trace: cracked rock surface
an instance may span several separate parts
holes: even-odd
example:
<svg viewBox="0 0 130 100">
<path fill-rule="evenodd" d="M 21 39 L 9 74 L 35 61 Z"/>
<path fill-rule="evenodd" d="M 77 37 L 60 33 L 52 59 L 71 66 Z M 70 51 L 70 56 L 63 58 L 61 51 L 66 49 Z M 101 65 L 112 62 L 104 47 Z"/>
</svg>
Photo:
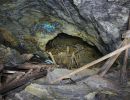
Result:
<svg viewBox="0 0 130 100">
<path fill-rule="evenodd" d="M 75 0 L 23 0 L 4 0 L 6 1 L 0 3 L 0 27 L 4 28 L 9 31 L 17 38 L 19 42 L 18 45 L 23 49 L 30 51 L 32 50 L 37 51 L 37 49 L 41 49 L 41 47 L 40 46 L 44 47 L 42 49 L 44 49 L 47 42 L 52 39 L 58 34 L 62 32 L 66 32 L 65 33 L 70 35 L 79 37 L 88 42 L 88 44 L 95 46 L 104 54 L 114 50 L 118 45 L 120 43 L 121 37 L 121 36 L 126 29 L 129 13 L 129 6 L 126 6 L 129 4 L 129 0 Z M 46 33 L 44 25 L 46 23 L 44 22 L 48 22 L 50 26 L 48 27 L 52 30 L 51 28 L 56 29 L 53 31 L 49 31 L 49 33 Z M 37 24 L 43 25 L 43 27 L 38 28 L 39 30 L 34 33 L 32 32 L 32 28 Z M 53 22 L 57 22 L 60 26 L 60 27 L 55 26 L 51 26 Z M 31 41 L 32 39 L 36 38 L 36 42 L 34 43 L 28 42 L 25 40 Z M 27 48 L 27 46 L 30 46 L 31 44 L 31 48 Z M 33 36 L 32 38 L 32 34 L 36 34 Z M 37 48 L 35 47 L 37 44 Z"/>
</svg>

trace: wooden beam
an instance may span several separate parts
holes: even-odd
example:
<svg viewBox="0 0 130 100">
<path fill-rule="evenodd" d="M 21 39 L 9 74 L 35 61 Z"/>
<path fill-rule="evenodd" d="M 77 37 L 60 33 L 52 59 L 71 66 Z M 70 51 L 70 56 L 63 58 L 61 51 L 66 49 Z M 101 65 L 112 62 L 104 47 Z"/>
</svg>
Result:
<svg viewBox="0 0 130 100">
<path fill-rule="evenodd" d="M 126 85 L 127 83 L 127 70 L 126 69 L 128 61 L 128 48 L 127 50 L 126 48 L 124 57 L 123 61 L 123 65 L 121 71 L 121 83 L 122 85 Z M 126 41 L 126 45 L 128 42 L 129 41 Z"/>
<path fill-rule="evenodd" d="M 128 30 L 130 30 L 130 13 L 129 11 L 129 15 L 128 24 Z"/>
<path fill-rule="evenodd" d="M 126 69 L 128 61 L 128 54 L 129 50 L 127 48 L 125 51 L 125 55 L 123 61 L 124 59 L 123 65 L 121 71 L 120 75 L 121 73 L 121 83 L 122 85 L 126 85 L 127 83 L 127 69 Z M 128 26 L 128 30 L 127 34 L 125 34 L 126 39 L 126 43 L 127 45 L 130 39 L 130 13 L 129 13 Z"/>
<path fill-rule="evenodd" d="M 103 57 L 96 60 L 88 64 L 83 66 L 83 67 L 80 68 L 75 70 L 69 74 L 68 74 L 64 76 L 62 76 L 55 80 L 51 82 L 51 84 L 55 83 L 65 78 L 70 78 L 70 76 L 75 75 L 75 74 L 80 72 L 86 69 L 87 68 L 88 68 L 100 62 L 113 56 L 127 49 L 128 48 L 130 48 L 130 44 L 129 44 L 125 46 L 110 53 L 104 56 Z"/>
<path fill-rule="evenodd" d="M 40 68 L 44 68 L 44 69 L 47 68 L 48 69 L 49 68 L 55 67 L 56 65 L 47 65 L 47 64 L 32 64 L 32 63 L 24 63 L 24 64 L 19 64 L 18 66 L 13 66 L 13 67 L 6 67 L 7 70 L 13 70 L 14 71 L 14 70 L 29 70 L 29 69 L 38 69 L 39 68 L 40 69 Z M 58 65 L 57 65 L 58 66 Z"/>
<path fill-rule="evenodd" d="M 33 71 L 33 72 L 29 74 L 25 74 L 24 76 L 17 80 L 17 79 L 12 82 L 8 83 L 9 84 L 4 84 L 4 86 L 0 86 L 0 95 L 4 95 L 9 92 L 27 83 L 28 82 L 29 82 L 35 79 L 40 78 L 47 75 L 47 70 L 46 69 L 41 71 L 40 70 L 38 71 Z"/>
<path fill-rule="evenodd" d="M 100 75 L 102 77 L 107 73 L 110 68 L 119 56 L 121 53 L 121 52 L 117 54 L 116 55 L 109 58 L 101 68 L 102 69 L 98 72 L 101 72 Z M 119 48 L 125 45 L 126 39 L 120 44 Z"/>
</svg>

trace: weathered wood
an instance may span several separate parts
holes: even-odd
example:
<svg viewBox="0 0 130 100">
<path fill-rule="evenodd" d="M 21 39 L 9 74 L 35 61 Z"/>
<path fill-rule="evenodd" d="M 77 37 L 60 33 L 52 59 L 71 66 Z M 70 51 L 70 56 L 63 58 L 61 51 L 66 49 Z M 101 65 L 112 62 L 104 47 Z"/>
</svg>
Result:
<svg viewBox="0 0 130 100">
<path fill-rule="evenodd" d="M 6 76 L 6 79 L 4 83 L 2 84 L 8 84 L 15 80 L 16 78 L 25 74 L 25 72 L 20 73 L 22 72 L 16 72 L 16 73 L 9 75 Z M 5 74 L 2 75 L 5 76 Z"/>
<path fill-rule="evenodd" d="M 34 64 L 26 63 L 20 66 L 19 67 L 19 68 L 23 69 L 26 68 L 24 69 L 28 68 L 26 69 L 32 69 L 43 68 L 47 68 L 54 67 L 56 65 L 51 65 L 39 64 Z"/>
<path fill-rule="evenodd" d="M 119 56 L 121 54 L 121 52 L 115 55 L 115 56 L 110 57 L 101 68 L 101 70 L 100 70 L 101 73 L 100 74 L 101 77 L 103 77 L 107 72 Z M 125 40 L 120 44 L 119 48 L 125 45 L 125 42 L 126 40 Z M 102 72 L 101 71 L 102 71 Z"/>
<path fill-rule="evenodd" d="M 21 86 L 34 79 L 45 76 L 47 74 L 47 70 L 53 69 L 51 68 L 55 66 L 56 65 L 48 65 L 42 64 L 38 64 L 24 63 L 26 64 L 21 64 L 17 66 L 13 67 L 9 67 L 9 70 L 13 71 L 18 70 L 18 71 L 22 71 L 27 72 L 23 74 L 23 73 L 18 74 L 17 75 L 15 74 L 13 78 L 9 78 L 9 80 L 7 79 L 8 81 L 1 86 L 0 87 L 0 94 L 4 94 L 20 86 Z M 12 74 L 10 75 L 8 76 L 10 76 L 14 75 Z M 8 69 L 7 67 L 6 70 Z M 17 73 L 17 71 L 15 72 Z M 3 75 L 5 75 L 4 73 Z"/>
<path fill-rule="evenodd" d="M 125 52 L 124 60 L 123 61 L 123 65 L 121 71 L 120 75 L 121 73 L 121 83 L 122 85 L 126 85 L 127 83 L 127 70 L 126 69 L 128 61 L 128 49 L 126 49 Z M 126 38 L 126 43 L 127 45 L 130 41 L 129 42 L 130 38 L 130 16 L 129 14 L 128 27 L 128 32 L 127 30 L 126 34 L 122 35 Z"/>
<path fill-rule="evenodd" d="M 57 65 L 53 65 L 39 64 L 35 64 L 27 63 L 23 63 L 25 64 L 21 64 L 17 66 L 13 67 L 5 68 L 8 69 L 12 70 L 10 69 L 15 70 L 20 69 L 23 70 L 21 69 L 25 70 L 32 69 L 45 68 L 46 69 L 47 68 L 51 68 Z"/>
<path fill-rule="evenodd" d="M 1 73 L 5 74 L 9 74 L 22 73 L 26 73 L 24 71 L 18 70 L 20 71 L 8 70 L 3 70 L 3 72 Z"/>
<path fill-rule="evenodd" d="M 116 60 L 119 56 L 120 54 L 120 53 L 108 59 L 106 62 L 102 67 L 100 71 L 101 73 L 100 72 L 100 76 L 102 76 L 103 77 L 107 72 Z M 125 45 L 127 44 L 125 43 L 129 40 L 126 39 L 130 38 L 130 29 L 129 31 L 130 27 L 130 19 L 129 17 L 129 22 L 128 29 L 122 36 L 123 39 L 124 37 L 124 41 L 120 44 L 119 48 Z M 104 70 L 105 71 L 103 71 L 103 70 Z M 102 71 L 102 72 L 101 72 L 101 71 Z"/>
<path fill-rule="evenodd" d="M 104 71 L 100 73 L 100 76 L 103 77 L 108 71 L 111 67 L 118 57 L 119 57 L 120 53 L 114 56 L 114 57 L 109 59 L 104 65 L 104 67 L 106 67 Z"/>
<path fill-rule="evenodd" d="M 59 81 L 65 78 L 70 78 L 70 76 L 75 75 L 75 74 L 80 72 L 98 63 L 113 56 L 119 53 L 120 53 L 128 48 L 130 48 L 130 44 L 129 44 L 125 46 L 110 53 L 92 62 L 86 65 L 85 65 L 82 67 L 78 69 L 77 69 L 69 74 L 68 74 L 64 76 L 60 77 L 57 79 L 51 82 L 52 84 L 57 82 L 58 81 Z"/>
<path fill-rule="evenodd" d="M 121 71 L 121 83 L 122 85 L 126 85 L 127 83 L 127 73 L 126 69 L 128 60 L 128 49 L 126 49 L 125 52 L 124 60 L 123 61 L 123 65 Z M 126 46 L 128 42 L 129 41 L 126 41 Z"/>
<path fill-rule="evenodd" d="M 27 83 L 28 82 L 29 82 L 33 80 L 47 75 L 47 70 L 41 70 L 43 71 L 39 70 L 35 70 L 37 71 L 33 71 L 32 73 L 28 73 L 28 74 L 21 78 L 16 81 L 16 80 L 10 83 L 0 87 L 0 94 L 2 95 L 11 91 L 12 90 L 17 88 Z"/>
<path fill-rule="evenodd" d="M 0 73 L 2 71 L 4 67 L 3 64 L 0 64 Z"/>
<path fill-rule="evenodd" d="M 55 60 L 54 57 L 51 52 L 47 53 L 49 54 L 54 64 L 57 65 Z"/>
</svg>

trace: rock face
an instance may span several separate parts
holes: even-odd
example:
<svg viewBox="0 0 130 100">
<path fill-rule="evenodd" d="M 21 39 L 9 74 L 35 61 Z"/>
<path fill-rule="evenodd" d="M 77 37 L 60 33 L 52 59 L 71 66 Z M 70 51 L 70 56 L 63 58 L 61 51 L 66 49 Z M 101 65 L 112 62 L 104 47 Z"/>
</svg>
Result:
<svg viewBox="0 0 130 100">
<path fill-rule="evenodd" d="M 92 44 L 92 45 L 96 45 L 100 50 L 101 51 L 105 52 L 106 51 L 110 51 L 114 49 L 118 43 L 118 41 L 120 40 L 121 32 L 122 34 L 121 30 L 126 23 L 128 18 L 128 9 L 125 8 L 118 5 L 119 4 L 110 3 L 104 0 L 78 0 L 78 4 L 77 5 L 77 1 L 73 2 L 70 2 L 73 0 L 68 0 L 61 2 L 57 0 L 56 1 L 58 2 L 52 2 L 52 0 L 48 0 L 47 4 L 53 8 L 57 13 L 59 17 L 63 18 L 69 22 L 74 24 L 85 31 L 85 40 Z M 66 10 L 63 13 L 63 11 L 61 12 L 62 9 Z M 87 36 L 90 36 L 88 40 Z M 54 13 L 53 15 L 55 15 Z"/>
<path fill-rule="evenodd" d="M 34 52 L 40 49 L 41 50 L 45 50 L 46 43 L 50 40 L 52 39 L 60 33 L 63 32 L 70 35 L 79 37 L 86 41 L 90 44 L 97 47 L 104 54 L 114 50 L 117 46 L 119 43 L 121 39 L 121 35 L 126 28 L 125 26 L 126 26 L 128 18 L 129 12 L 129 0 L 123 0 L 125 1 L 119 0 L 34 0 L 4 0 L 6 1 L 0 3 L 0 27 L 4 28 L 11 32 L 18 40 L 18 42 L 17 46 L 19 46 L 24 50 Z M 128 7 L 128 8 L 125 8 L 125 6 Z"/>
</svg>

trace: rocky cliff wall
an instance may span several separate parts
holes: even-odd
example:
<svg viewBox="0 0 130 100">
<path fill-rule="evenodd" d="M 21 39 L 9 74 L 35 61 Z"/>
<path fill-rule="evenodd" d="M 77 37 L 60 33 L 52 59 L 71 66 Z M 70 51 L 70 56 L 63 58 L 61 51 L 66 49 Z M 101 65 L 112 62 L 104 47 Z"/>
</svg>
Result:
<svg viewBox="0 0 130 100">
<path fill-rule="evenodd" d="M 129 14 L 129 7 L 128 5 L 130 4 L 129 0 L 75 0 L 4 0 L 6 1 L 0 3 L 0 27 L 5 29 L 6 30 L 10 31 L 11 34 L 16 38 L 18 42 L 17 47 L 21 47 L 21 49 L 28 51 L 40 49 L 45 50 L 46 43 L 50 40 L 57 36 L 57 34 L 63 32 L 69 35 L 76 36 L 81 38 L 89 44 L 93 46 L 95 46 L 104 54 L 105 54 L 116 49 L 119 44 L 121 40 L 121 36 L 126 29 L 127 31 L 127 26 Z M 35 40 L 36 42 L 33 41 Z"/>
</svg>

